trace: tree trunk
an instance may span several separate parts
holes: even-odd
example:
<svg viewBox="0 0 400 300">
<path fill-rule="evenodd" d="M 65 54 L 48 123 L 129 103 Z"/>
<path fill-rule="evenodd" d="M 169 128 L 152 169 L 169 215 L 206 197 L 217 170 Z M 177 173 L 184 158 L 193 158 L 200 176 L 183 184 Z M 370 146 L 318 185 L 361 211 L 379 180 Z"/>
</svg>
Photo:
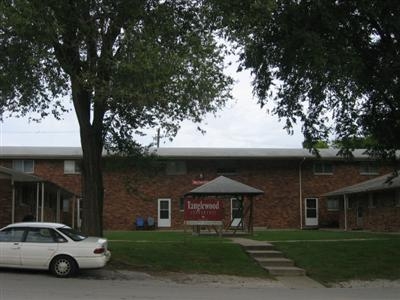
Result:
<svg viewBox="0 0 400 300">
<path fill-rule="evenodd" d="M 102 236 L 103 232 L 103 203 L 104 195 L 102 171 L 102 155 L 103 145 L 101 131 L 91 128 L 81 128 L 81 142 L 83 154 L 82 168 L 83 184 L 82 188 L 83 202 L 82 231 L 87 234 L 97 236 Z"/>
<path fill-rule="evenodd" d="M 93 120 L 91 123 L 91 92 L 84 88 L 74 76 L 71 80 L 72 88 L 72 96 L 74 105 L 80 128 L 81 145 L 83 154 L 82 161 L 82 195 L 83 199 L 82 204 L 83 209 L 82 218 L 82 231 L 88 235 L 102 236 L 103 232 L 103 203 L 104 195 L 102 171 L 102 153 L 104 144 L 103 139 L 103 126 L 104 108 L 100 101 L 94 105 L 93 114 Z"/>
</svg>

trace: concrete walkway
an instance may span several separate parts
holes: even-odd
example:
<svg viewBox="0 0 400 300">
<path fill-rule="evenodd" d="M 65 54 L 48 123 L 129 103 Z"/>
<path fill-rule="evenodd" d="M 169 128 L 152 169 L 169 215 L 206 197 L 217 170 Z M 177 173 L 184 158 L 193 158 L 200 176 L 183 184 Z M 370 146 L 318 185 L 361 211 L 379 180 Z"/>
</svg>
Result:
<svg viewBox="0 0 400 300">
<path fill-rule="evenodd" d="M 312 279 L 305 275 L 304 270 L 301 276 L 273 276 L 282 283 L 285 287 L 295 289 L 319 288 L 324 288 L 324 286 Z M 270 249 L 274 246 L 272 244 L 264 241 L 258 241 L 245 238 L 236 238 L 230 239 L 235 243 L 239 244 L 245 249 L 252 249 L 265 247 L 266 249 Z M 263 267 L 267 270 L 268 270 L 268 267 Z M 274 272 L 269 272 L 272 273 Z"/>
</svg>

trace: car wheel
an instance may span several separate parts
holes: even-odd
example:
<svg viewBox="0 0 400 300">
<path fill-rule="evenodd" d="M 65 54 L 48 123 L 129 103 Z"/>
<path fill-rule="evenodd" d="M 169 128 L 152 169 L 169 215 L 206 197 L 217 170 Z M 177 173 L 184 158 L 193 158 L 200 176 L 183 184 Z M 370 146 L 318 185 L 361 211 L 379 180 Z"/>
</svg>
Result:
<svg viewBox="0 0 400 300">
<path fill-rule="evenodd" d="M 60 277 L 69 277 L 75 274 L 77 270 L 77 266 L 76 263 L 72 257 L 66 256 L 62 255 L 64 256 L 58 256 L 54 258 L 50 265 L 50 270 L 55 276 Z"/>
</svg>

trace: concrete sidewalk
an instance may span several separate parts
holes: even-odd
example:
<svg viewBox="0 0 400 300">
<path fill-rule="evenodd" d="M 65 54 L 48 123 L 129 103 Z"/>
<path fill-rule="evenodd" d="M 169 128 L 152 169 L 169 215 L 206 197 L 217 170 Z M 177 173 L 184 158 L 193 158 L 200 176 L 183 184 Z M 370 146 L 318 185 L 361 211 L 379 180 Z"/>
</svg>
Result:
<svg viewBox="0 0 400 300">
<path fill-rule="evenodd" d="M 321 288 L 326 288 L 321 284 L 305 275 L 300 275 L 298 276 L 274 276 L 277 280 L 281 282 L 285 287 L 293 289 Z M 263 241 L 258 241 L 245 238 L 231 238 L 232 241 L 240 245 L 245 249 L 247 248 L 251 248 L 264 247 L 269 249 L 273 247 L 273 244 Z"/>
</svg>

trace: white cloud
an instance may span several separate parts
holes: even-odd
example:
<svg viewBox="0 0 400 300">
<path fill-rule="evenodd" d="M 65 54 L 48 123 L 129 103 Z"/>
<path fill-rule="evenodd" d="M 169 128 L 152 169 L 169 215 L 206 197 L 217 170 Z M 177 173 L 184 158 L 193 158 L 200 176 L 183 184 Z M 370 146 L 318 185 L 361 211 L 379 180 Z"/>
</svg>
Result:
<svg viewBox="0 0 400 300">
<path fill-rule="evenodd" d="M 218 117 L 211 115 L 207 116 L 204 123 L 199 126 L 207 132 L 202 135 L 197 129 L 198 125 L 187 121 L 183 122 L 180 131 L 172 142 L 161 140 L 161 147 L 242 147 L 289 148 L 300 148 L 303 138 L 299 127 L 295 127 L 295 134 L 291 136 L 283 128 L 284 124 L 278 122 L 277 117 L 269 114 L 257 104 L 257 100 L 252 96 L 251 77 L 249 72 L 235 73 L 236 66 L 234 63 L 227 71 L 236 80 L 233 91 L 233 95 L 236 101 L 227 104 L 225 108 L 217 113 Z M 74 112 L 63 115 L 63 120 L 59 121 L 51 117 L 46 118 L 40 123 L 30 123 L 25 119 L 9 118 L 0 123 L 0 145 L 7 146 L 80 146 L 79 127 Z M 156 129 L 146 137 L 138 139 L 144 144 L 150 143 L 156 134 Z"/>
</svg>

